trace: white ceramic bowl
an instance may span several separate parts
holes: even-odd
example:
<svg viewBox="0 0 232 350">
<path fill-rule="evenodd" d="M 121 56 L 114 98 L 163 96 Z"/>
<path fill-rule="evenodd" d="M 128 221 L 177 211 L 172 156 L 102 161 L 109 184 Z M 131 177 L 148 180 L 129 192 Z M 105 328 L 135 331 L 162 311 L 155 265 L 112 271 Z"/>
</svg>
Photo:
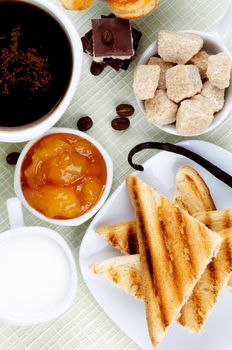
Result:
<svg viewBox="0 0 232 350">
<path fill-rule="evenodd" d="M 67 128 L 52 128 L 46 133 L 40 137 L 34 140 L 29 142 L 24 148 L 21 153 L 16 166 L 14 178 L 14 186 L 15 192 L 17 196 L 25 207 L 33 214 L 37 217 L 49 223 L 54 224 L 65 226 L 78 226 L 82 224 L 88 220 L 99 210 L 106 200 L 109 194 L 112 185 L 113 175 L 113 165 L 110 157 L 101 145 L 90 136 L 82 132 L 73 129 Z M 30 206 L 24 196 L 21 185 L 21 169 L 23 161 L 26 155 L 33 145 L 44 136 L 51 134 L 55 134 L 58 133 L 69 133 L 83 138 L 87 140 L 91 143 L 98 149 L 102 156 L 105 162 L 106 166 L 107 176 L 105 188 L 99 200 L 96 205 L 84 214 L 78 217 L 70 219 L 52 219 L 48 218 L 44 215 Z"/>
<path fill-rule="evenodd" d="M 204 49 L 210 54 L 216 54 L 220 52 L 225 52 L 229 56 L 232 62 L 232 57 L 224 41 L 227 37 L 231 30 L 232 5 L 231 6 L 220 24 L 217 31 L 211 33 L 196 31 L 186 30 L 182 32 L 196 34 L 202 37 L 204 44 Z M 198 136 L 210 132 L 220 125 L 226 118 L 232 109 L 232 72 L 231 74 L 231 81 L 230 86 L 226 89 L 225 100 L 225 104 L 222 110 L 215 114 L 215 117 L 209 128 L 208 128 L 200 134 L 192 135 L 190 136 Z M 142 65 L 147 64 L 150 57 L 157 55 L 157 41 L 148 47 L 142 55 L 138 63 L 138 64 Z M 164 126 L 160 126 L 156 125 L 156 127 L 170 134 L 181 136 L 177 133 L 175 124 Z M 144 115 L 146 115 L 144 104 L 144 100 L 143 102 L 136 97 L 137 102 L 140 108 Z"/>
<path fill-rule="evenodd" d="M 66 34 L 71 46 L 73 62 L 72 71 L 68 88 L 67 88 L 66 92 L 61 101 L 47 117 L 42 118 L 35 122 L 26 126 L 5 128 L 0 127 L 0 141 L 5 142 L 21 142 L 30 140 L 42 134 L 52 127 L 62 116 L 66 110 L 72 99 L 76 90 L 81 74 L 82 61 L 83 57 L 83 47 L 79 35 L 71 22 L 65 13 L 63 9 L 54 4 L 50 1 L 46 0 L 24 0 L 24 1 L 37 7 L 43 10 L 53 17 L 60 25 Z"/>
<path fill-rule="evenodd" d="M 66 261 L 67 265 L 67 272 L 68 274 L 66 280 L 67 284 L 65 287 L 65 293 L 52 305 L 48 304 L 47 307 L 40 311 L 25 311 L 23 312 L 8 310 L 6 306 L 4 311 L 0 309 L 0 319 L 10 324 L 24 326 L 37 324 L 51 320 L 58 317 L 66 311 L 70 307 L 74 300 L 77 290 L 77 286 L 78 282 L 75 262 L 71 251 L 65 240 L 55 231 L 41 226 L 25 227 L 24 224 L 22 209 L 21 204 L 18 198 L 9 198 L 7 201 L 7 205 L 8 213 L 11 229 L 8 231 L 1 233 L 0 238 L 0 244 L 1 248 L 10 243 L 14 245 L 17 239 L 30 239 L 42 238 L 48 241 L 48 244 L 52 244 L 57 248 L 58 248 Z M 14 257 L 10 256 L 10 258 L 15 264 Z M 20 289 L 25 288 L 21 284 Z M 9 279 L 9 286 L 11 286 L 11 282 Z M 51 257 L 51 263 L 52 261 L 52 255 Z"/>
</svg>

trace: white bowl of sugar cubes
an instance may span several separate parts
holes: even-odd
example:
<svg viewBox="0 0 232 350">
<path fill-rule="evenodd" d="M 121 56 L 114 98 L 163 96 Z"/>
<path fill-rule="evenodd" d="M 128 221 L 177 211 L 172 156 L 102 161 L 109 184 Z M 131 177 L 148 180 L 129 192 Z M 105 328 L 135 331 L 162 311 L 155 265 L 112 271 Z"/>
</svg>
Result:
<svg viewBox="0 0 232 350">
<path fill-rule="evenodd" d="M 174 32 L 167 30 L 161 30 L 158 34 L 158 40 L 147 48 L 141 57 L 134 73 L 133 89 L 138 103 L 143 113 L 147 116 L 148 122 L 168 133 L 181 136 L 194 136 L 203 134 L 211 131 L 224 121 L 232 109 L 232 93 L 231 74 L 232 58 L 224 42 L 230 30 L 230 19 L 232 15 L 232 5 L 214 34 L 195 31 Z"/>
</svg>

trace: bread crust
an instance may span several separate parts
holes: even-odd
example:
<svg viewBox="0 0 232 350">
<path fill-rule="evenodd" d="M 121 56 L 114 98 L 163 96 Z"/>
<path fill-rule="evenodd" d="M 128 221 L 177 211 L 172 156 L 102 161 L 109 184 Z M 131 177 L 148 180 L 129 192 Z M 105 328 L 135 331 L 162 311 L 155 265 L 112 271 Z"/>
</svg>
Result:
<svg viewBox="0 0 232 350">
<path fill-rule="evenodd" d="M 196 212 L 207 211 L 215 210 L 216 208 L 208 187 L 203 179 L 196 170 L 189 166 L 183 166 L 179 168 L 176 177 L 176 190 L 175 201 L 181 208 L 186 210 L 191 215 L 195 214 Z"/>
</svg>

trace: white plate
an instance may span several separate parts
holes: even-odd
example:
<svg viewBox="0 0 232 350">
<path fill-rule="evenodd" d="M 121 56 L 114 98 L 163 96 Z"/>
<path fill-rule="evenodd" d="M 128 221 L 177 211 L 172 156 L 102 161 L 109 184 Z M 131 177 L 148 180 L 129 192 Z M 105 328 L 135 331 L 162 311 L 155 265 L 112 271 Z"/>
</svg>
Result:
<svg viewBox="0 0 232 350">
<path fill-rule="evenodd" d="M 89 289 L 99 304 L 110 318 L 135 342 L 141 347 L 146 350 L 154 349 L 150 341 L 147 329 L 144 306 L 143 302 L 137 301 L 102 278 L 93 275 L 88 268 L 90 264 L 121 254 L 95 233 L 95 229 L 103 225 L 107 225 L 134 218 L 132 209 L 124 182 L 107 201 L 91 223 L 83 239 L 80 250 L 80 264 L 82 275 Z M 194 335 L 184 328 L 175 323 L 159 346 L 159 350 L 169 350 L 173 349 L 184 350 L 225 350 L 232 346 L 232 294 L 228 287 L 223 292 L 219 300 L 200 335 Z M 170 199 L 174 197 L 175 183 L 175 176 L 179 167 L 186 164 L 194 167 L 204 178 L 210 189 L 217 208 L 232 208 L 232 190 L 196 163 L 184 157 L 166 152 L 160 152 L 145 163 L 145 171 L 138 173 L 140 177 Z M 198 153 L 232 175 L 232 154 L 225 150 L 215 145 L 202 141 L 186 141 L 178 143 Z"/>
</svg>

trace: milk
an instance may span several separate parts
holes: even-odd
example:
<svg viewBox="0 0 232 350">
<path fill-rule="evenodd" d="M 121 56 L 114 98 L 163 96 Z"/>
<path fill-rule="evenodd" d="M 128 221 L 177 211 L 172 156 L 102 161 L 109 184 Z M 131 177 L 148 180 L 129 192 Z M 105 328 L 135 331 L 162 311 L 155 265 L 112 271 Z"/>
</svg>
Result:
<svg viewBox="0 0 232 350">
<path fill-rule="evenodd" d="M 53 311 L 57 305 L 62 303 L 70 288 L 71 278 L 70 268 L 68 260 L 63 251 L 56 241 L 42 235 L 40 237 L 39 233 L 30 235 L 25 233 L 4 240 L 0 244 L 0 313 L 6 315 L 19 315 L 23 317 L 29 317 L 35 315 L 39 315 L 49 311 Z"/>
</svg>

